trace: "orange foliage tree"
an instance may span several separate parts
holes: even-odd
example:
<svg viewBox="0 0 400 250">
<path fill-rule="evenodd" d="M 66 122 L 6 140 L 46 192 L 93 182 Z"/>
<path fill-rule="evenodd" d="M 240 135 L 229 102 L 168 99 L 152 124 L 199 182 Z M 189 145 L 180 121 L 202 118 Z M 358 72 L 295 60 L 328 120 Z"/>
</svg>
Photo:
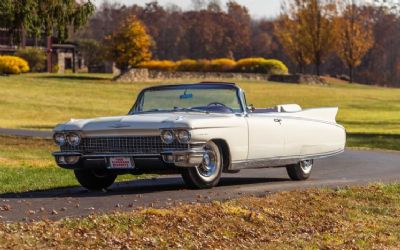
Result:
<svg viewBox="0 0 400 250">
<path fill-rule="evenodd" d="M 338 18 L 338 34 L 337 51 L 338 55 L 344 64 L 348 67 L 349 71 L 350 82 L 353 82 L 353 73 L 355 68 L 360 65 L 364 56 L 374 45 L 374 40 L 371 19 L 364 10 L 364 13 L 356 3 L 352 0 L 344 5 L 341 17 Z"/>
<path fill-rule="evenodd" d="M 153 43 L 151 36 L 147 34 L 146 28 L 142 22 L 135 16 L 130 16 L 123 22 L 119 29 L 118 29 L 113 33 L 110 36 L 106 36 L 105 40 L 107 51 L 107 56 L 110 60 L 115 62 L 117 67 L 123 72 L 133 67 L 137 66 L 141 63 L 147 61 L 151 59 L 151 54 L 150 49 Z"/>
<path fill-rule="evenodd" d="M 325 59 L 334 48 L 336 37 L 336 31 L 335 18 L 337 14 L 336 4 L 334 0 L 286 0 L 283 11 L 287 14 L 287 21 L 281 22 L 282 26 L 281 29 L 285 30 L 286 35 L 278 34 L 279 38 L 287 41 L 283 45 L 289 53 L 294 49 L 297 57 L 299 54 L 305 59 L 310 59 L 315 66 L 317 75 L 320 75 L 320 67 Z"/>
<path fill-rule="evenodd" d="M 297 20 L 292 19 L 286 14 L 282 14 L 275 24 L 275 34 L 280 42 L 283 46 L 283 50 L 288 56 L 290 60 L 297 64 L 299 72 L 302 73 L 304 72 L 304 67 L 311 62 L 310 57 L 310 53 L 305 52 L 305 47 L 302 43 L 301 35 L 300 30 L 300 26 Z"/>
</svg>

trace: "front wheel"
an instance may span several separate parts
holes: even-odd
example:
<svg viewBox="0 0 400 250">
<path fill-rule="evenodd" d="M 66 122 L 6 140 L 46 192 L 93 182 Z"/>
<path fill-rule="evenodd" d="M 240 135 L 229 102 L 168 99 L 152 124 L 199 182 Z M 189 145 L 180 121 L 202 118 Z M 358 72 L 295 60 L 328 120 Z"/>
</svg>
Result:
<svg viewBox="0 0 400 250">
<path fill-rule="evenodd" d="M 306 161 L 302 161 L 296 164 L 290 165 L 286 167 L 289 177 L 293 180 L 305 180 L 309 178 L 311 174 L 312 169 L 314 165 L 314 164 L 313 160 L 304 160 Z"/>
<path fill-rule="evenodd" d="M 93 191 L 97 191 L 105 189 L 111 186 L 114 182 L 117 177 L 117 175 L 109 172 L 110 171 L 104 170 L 76 170 L 74 171 L 76 178 L 81 185 L 87 189 Z"/>
<path fill-rule="evenodd" d="M 217 185 L 221 177 L 222 171 L 222 161 L 221 150 L 218 145 L 211 141 L 204 146 L 205 152 L 203 158 L 203 162 L 198 166 L 190 168 L 183 169 L 182 176 L 184 181 L 190 188 L 194 188 L 201 189 L 211 188 Z"/>
</svg>

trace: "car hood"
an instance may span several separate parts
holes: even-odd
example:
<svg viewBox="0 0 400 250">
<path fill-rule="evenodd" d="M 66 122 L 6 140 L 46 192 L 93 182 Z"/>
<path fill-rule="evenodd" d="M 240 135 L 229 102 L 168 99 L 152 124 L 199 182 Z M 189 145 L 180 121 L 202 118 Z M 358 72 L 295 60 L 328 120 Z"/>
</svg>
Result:
<svg viewBox="0 0 400 250">
<path fill-rule="evenodd" d="M 64 131 L 86 131 L 88 132 L 93 131 L 134 130 L 157 130 L 167 128 L 202 128 L 227 126 L 226 119 L 237 119 L 237 116 L 233 114 L 197 113 L 174 112 L 172 113 L 164 113 L 138 114 L 125 116 L 105 117 L 89 119 L 72 119 L 68 122 L 58 125 L 54 130 L 55 132 Z"/>
</svg>

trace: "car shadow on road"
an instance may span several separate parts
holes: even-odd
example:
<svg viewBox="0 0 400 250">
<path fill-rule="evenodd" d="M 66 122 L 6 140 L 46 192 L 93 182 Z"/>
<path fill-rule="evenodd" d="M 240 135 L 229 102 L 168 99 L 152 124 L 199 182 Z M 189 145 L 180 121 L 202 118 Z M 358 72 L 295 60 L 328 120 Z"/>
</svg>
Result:
<svg viewBox="0 0 400 250">
<path fill-rule="evenodd" d="M 0 194 L 0 199 L 25 199 L 48 198 L 60 198 L 69 197 L 73 198 L 92 197 L 112 196 L 117 195 L 137 195 L 169 191 L 190 190 L 185 185 L 181 177 L 167 177 L 166 178 L 148 179 L 129 181 L 116 183 L 107 190 L 101 191 L 89 191 L 81 187 L 69 187 L 52 189 L 37 191 L 33 191 L 17 193 L 12 193 Z M 287 182 L 290 179 L 280 178 L 271 178 L 249 177 L 222 177 L 218 186 L 213 189 L 218 190 L 231 186 L 251 185 L 265 183 Z"/>
</svg>

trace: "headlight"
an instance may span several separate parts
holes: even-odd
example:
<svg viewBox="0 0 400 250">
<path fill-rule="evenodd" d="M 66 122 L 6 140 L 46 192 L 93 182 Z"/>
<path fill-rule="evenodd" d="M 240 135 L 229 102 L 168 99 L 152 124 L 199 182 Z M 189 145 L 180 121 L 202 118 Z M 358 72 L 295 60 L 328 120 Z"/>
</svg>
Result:
<svg viewBox="0 0 400 250">
<path fill-rule="evenodd" d="M 179 130 L 177 133 L 177 137 L 179 142 L 182 143 L 189 143 L 189 142 L 191 138 L 190 132 L 186 130 Z"/>
<path fill-rule="evenodd" d="M 173 131 L 169 130 L 164 130 L 163 132 L 162 130 L 161 137 L 162 141 L 167 144 L 171 144 L 174 140 L 175 139 L 175 135 L 174 135 Z"/>
<path fill-rule="evenodd" d="M 64 134 L 62 133 L 55 133 L 53 137 L 53 138 L 55 142 L 58 146 L 62 146 L 66 143 L 66 139 Z"/>
<path fill-rule="evenodd" d="M 71 146 L 78 146 L 80 143 L 81 139 L 79 135 L 74 133 L 69 133 L 66 137 L 66 138 L 68 142 Z"/>
</svg>

